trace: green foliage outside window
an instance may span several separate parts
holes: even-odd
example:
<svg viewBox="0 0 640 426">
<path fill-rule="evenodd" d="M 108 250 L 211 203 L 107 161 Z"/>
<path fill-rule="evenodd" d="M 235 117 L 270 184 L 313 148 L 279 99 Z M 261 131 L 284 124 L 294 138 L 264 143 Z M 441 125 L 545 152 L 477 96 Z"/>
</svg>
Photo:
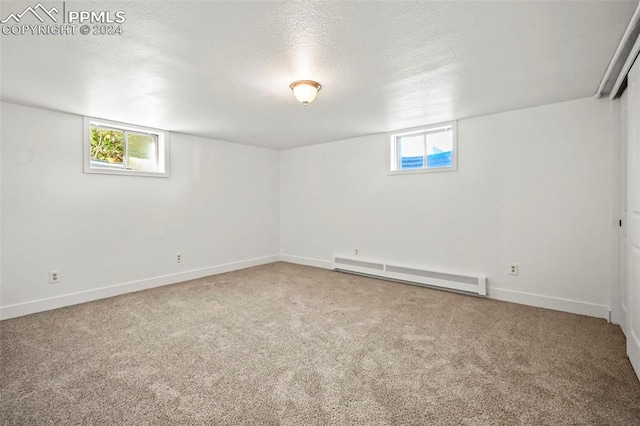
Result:
<svg viewBox="0 0 640 426">
<path fill-rule="evenodd" d="M 93 127 L 91 127 L 91 135 L 90 146 L 91 158 L 95 160 L 106 161 L 112 163 L 122 163 L 124 156 L 124 131 L 104 129 Z"/>
<path fill-rule="evenodd" d="M 125 131 L 114 130 L 96 127 L 91 127 L 91 142 L 90 146 L 91 158 L 95 160 L 105 161 L 111 163 L 123 163 L 124 154 Z M 155 142 L 155 138 L 151 135 L 126 132 L 127 146 L 128 156 L 145 159 L 150 157 L 150 150 Z"/>
</svg>

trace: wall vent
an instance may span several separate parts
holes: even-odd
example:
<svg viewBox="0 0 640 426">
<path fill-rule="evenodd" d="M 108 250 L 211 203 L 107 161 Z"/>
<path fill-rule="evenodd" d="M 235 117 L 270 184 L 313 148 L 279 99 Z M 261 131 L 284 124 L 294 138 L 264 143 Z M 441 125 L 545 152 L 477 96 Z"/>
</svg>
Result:
<svg viewBox="0 0 640 426">
<path fill-rule="evenodd" d="M 487 296 L 487 279 L 485 275 L 467 274 L 462 274 L 454 272 L 437 271 L 430 269 L 401 266 L 401 265 L 370 261 L 336 256 L 333 263 L 333 269 L 339 271 L 359 274 L 376 277 L 418 285 L 446 289 L 483 296 Z"/>
</svg>

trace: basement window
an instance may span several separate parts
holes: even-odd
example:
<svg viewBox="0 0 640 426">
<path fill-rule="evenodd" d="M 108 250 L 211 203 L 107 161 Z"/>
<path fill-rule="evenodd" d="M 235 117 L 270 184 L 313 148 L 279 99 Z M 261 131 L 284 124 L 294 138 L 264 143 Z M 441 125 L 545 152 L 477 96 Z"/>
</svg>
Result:
<svg viewBox="0 0 640 426">
<path fill-rule="evenodd" d="M 84 117 L 84 173 L 91 173 L 129 175 L 138 176 L 168 177 L 168 145 L 169 141 L 168 132 L 160 130 L 87 117 Z"/>
<path fill-rule="evenodd" d="M 430 126 L 412 129 L 390 134 L 390 172 L 394 174 L 422 172 L 447 171 L 457 170 L 457 151 L 456 122 L 448 122 Z"/>
</svg>

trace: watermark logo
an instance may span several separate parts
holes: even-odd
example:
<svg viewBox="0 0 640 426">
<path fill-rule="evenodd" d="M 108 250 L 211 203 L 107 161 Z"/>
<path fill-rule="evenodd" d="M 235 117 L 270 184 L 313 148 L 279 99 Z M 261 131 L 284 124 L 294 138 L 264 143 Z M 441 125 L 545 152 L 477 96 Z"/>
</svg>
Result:
<svg viewBox="0 0 640 426">
<path fill-rule="evenodd" d="M 0 23 L 5 24 L 12 20 L 16 23 L 20 23 L 20 21 L 25 15 L 30 14 L 34 16 L 42 23 L 46 21 L 42 18 L 41 14 L 48 16 L 54 23 L 58 23 L 58 19 L 52 13 L 59 14 L 59 10 L 57 8 L 53 7 L 49 10 L 40 3 L 39 3 L 33 7 L 29 6 L 21 13 L 16 14 L 12 13 L 6 18 L 0 22 Z"/>
<path fill-rule="evenodd" d="M 121 35 L 123 31 L 123 24 L 126 20 L 125 10 L 68 10 L 65 1 L 53 5 L 46 6 L 39 2 L 34 6 L 29 6 L 20 12 L 14 11 L 0 21 L 2 25 L 1 32 L 3 36 L 36 35 Z"/>
</svg>

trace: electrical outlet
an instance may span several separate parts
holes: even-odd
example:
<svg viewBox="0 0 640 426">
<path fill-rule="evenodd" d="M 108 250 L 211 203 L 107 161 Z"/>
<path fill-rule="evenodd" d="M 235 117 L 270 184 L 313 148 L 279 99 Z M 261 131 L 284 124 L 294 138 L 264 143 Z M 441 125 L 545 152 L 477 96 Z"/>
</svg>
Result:
<svg viewBox="0 0 640 426">
<path fill-rule="evenodd" d="M 516 263 L 511 263 L 509 267 L 509 274 L 512 275 L 518 275 L 518 264 Z"/>
<path fill-rule="evenodd" d="M 60 272 L 56 270 L 49 272 L 49 283 L 51 284 L 55 284 L 59 282 L 60 282 Z"/>
<path fill-rule="evenodd" d="M 176 256 L 176 263 L 181 263 L 182 261 L 182 255 L 181 253 L 177 253 Z"/>
<path fill-rule="evenodd" d="M 354 255 L 358 255 L 359 253 L 359 249 L 355 248 L 357 249 L 354 249 Z"/>
</svg>

